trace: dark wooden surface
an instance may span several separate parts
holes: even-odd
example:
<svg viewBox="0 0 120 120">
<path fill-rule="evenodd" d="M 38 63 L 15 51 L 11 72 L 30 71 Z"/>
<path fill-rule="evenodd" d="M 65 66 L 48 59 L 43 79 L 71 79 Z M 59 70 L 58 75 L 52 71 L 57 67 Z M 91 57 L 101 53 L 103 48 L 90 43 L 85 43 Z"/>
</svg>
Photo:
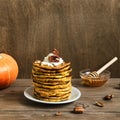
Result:
<svg viewBox="0 0 120 120">
<path fill-rule="evenodd" d="M 59 105 L 51 105 L 43 104 L 31 101 L 24 97 L 23 93 L 26 88 L 32 85 L 32 80 L 30 79 L 17 79 L 16 82 L 9 87 L 0 91 L 0 120 L 48 120 L 67 120 L 80 120 L 78 119 L 87 120 L 96 120 L 94 119 L 101 120 L 108 120 L 106 119 L 113 120 L 119 120 L 120 118 L 120 89 L 116 88 L 120 82 L 120 78 L 111 78 L 104 86 L 95 88 L 85 87 L 80 85 L 80 79 L 73 79 L 71 84 L 80 90 L 82 95 L 81 96 L 78 100 L 72 103 Z M 82 114 L 76 114 L 72 113 L 73 109 L 78 103 L 87 105 L 88 107 L 85 108 L 85 112 Z M 103 100 L 103 97 L 108 94 L 111 94 L 115 96 L 112 100 L 108 101 Z M 99 101 L 103 102 L 104 106 L 105 107 L 99 107 L 94 105 L 95 101 Z M 61 116 L 55 116 L 56 112 L 61 112 Z"/>
<path fill-rule="evenodd" d="M 4 52 L 9 54 L 13 56 L 17 60 L 19 67 L 19 74 L 18 78 L 30 78 L 31 74 L 32 62 L 37 59 L 43 60 L 43 57 L 47 55 L 53 48 L 57 48 L 60 52 L 60 56 L 61 55 L 65 61 L 71 61 L 73 70 L 73 77 L 75 78 L 79 77 L 79 70 L 86 68 L 91 68 L 93 71 L 98 69 L 115 56 L 120 57 L 120 0 L 0 0 L 0 52 Z M 112 65 L 109 69 L 112 73 L 112 77 L 120 77 L 119 70 L 120 72 L 120 62 L 118 61 Z"/>
</svg>

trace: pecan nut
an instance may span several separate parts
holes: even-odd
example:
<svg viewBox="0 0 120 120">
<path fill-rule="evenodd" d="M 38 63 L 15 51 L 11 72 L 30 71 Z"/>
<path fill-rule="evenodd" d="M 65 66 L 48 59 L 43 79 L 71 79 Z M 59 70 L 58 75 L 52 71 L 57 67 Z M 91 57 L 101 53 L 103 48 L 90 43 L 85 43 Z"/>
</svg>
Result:
<svg viewBox="0 0 120 120">
<path fill-rule="evenodd" d="M 103 107 L 104 105 L 102 102 L 98 101 L 94 104 L 99 107 Z"/>
<path fill-rule="evenodd" d="M 78 114 L 82 114 L 83 113 L 85 109 L 81 106 L 75 106 L 73 110 L 74 113 Z"/>
<path fill-rule="evenodd" d="M 115 96 L 113 95 L 107 95 L 102 99 L 106 100 L 110 100 Z"/>
</svg>

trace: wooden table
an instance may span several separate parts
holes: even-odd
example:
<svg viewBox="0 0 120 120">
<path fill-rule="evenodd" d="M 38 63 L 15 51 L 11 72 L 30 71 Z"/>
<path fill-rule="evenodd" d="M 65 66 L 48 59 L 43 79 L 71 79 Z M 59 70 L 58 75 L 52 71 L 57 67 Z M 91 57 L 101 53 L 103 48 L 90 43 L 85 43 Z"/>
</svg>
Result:
<svg viewBox="0 0 120 120">
<path fill-rule="evenodd" d="M 120 89 L 116 87 L 120 84 L 120 78 L 113 79 L 112 77 L 105 85 L 101 87 L 92 88 L 83 86 L 80 85 L 80 79 L 73 79 L 72 82 L 73 86 L 77 87 L 81 92 L 82 94 L 80 98 L 76 101 L 68 104 L 56 105 L 51 105 L 39 103 L 31 101 L 24 97 L 24 90 L 28 87 L 32 85 L 32 80 L 30 79 L 17 79 L 16 82 L 9 87 L 0 91 L 0 120 L 56 120 L 54 119 L 63 120 L 79 120 L 77 119 L 86 120 L 109 120 L 120 120 Z M 73 111 L 73 108 L 78 104 L 83 104 L 87 106 L 83 114 L 76 114 L 70 111 Z M 108 94 L 113 94 L 114 96 L 113 100 L 107 101 L 103 100 L 103 97 Z M 103 102 L 104 106 L 105 107 L 99 107 L 93 104 L 97 101 L 99 101 Z M 58 112 L 62 114 L 59 116 L 54 115 Z"/>
</svg>

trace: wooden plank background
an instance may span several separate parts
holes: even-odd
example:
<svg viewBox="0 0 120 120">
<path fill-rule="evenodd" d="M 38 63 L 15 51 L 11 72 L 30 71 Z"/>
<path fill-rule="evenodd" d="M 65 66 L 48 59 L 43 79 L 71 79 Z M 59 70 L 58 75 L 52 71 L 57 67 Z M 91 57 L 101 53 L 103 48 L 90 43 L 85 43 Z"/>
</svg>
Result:
<svg viewBox="0 0 120 120">
<path fill-rule="evenodd" d="M 71 60 L 73 71 L 72 73 L 74 78 L 79 77 L 79 71 L 86 68 L 91 68 L 93 71 L 98 69 L 115 56 L 120 57 L 120 0 L 0 0 L 0 52 L 4 52 L 10 54 L 15 58 L 18 63 L 19 67 L 19 73 L 18 78 L 30 78 L 31 74 L 32 62 L 37 59 L 43 60 L 43 57 L 47 55 L 54 48 L 58 49 L 61 55 L 66 62 Z M 108 70 L 110 70 L 112 74 L 112 77 L 120 77 L 120 64 L 119 60 L 111 66 Z"/>
</svg>

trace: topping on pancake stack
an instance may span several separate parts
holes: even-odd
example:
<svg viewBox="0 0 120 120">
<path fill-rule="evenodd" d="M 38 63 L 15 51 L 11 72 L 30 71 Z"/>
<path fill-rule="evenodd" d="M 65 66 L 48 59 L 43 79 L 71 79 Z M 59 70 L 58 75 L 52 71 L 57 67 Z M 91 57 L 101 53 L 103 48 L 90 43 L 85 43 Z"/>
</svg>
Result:
<svg viewBox="0 0 120 120">
<path fill-rule="evenodd" d="M 55 49 L 53 49 L 52 53 L 50 53 L 45 57 L 43 61 L 37 60 L 33 63 L 32 74 L 33 81 L 34 87 L 34 96 L 38 99 L 47 101 L 52 102 L 56 102 L 65 100 L 69 99 L 71 92 L 71 77 L 72 79 L 71 72 L 72 70 L 70 66 L 70 62 L 66 63 L 59 55 L 59 52 Z"/>
</svg>

